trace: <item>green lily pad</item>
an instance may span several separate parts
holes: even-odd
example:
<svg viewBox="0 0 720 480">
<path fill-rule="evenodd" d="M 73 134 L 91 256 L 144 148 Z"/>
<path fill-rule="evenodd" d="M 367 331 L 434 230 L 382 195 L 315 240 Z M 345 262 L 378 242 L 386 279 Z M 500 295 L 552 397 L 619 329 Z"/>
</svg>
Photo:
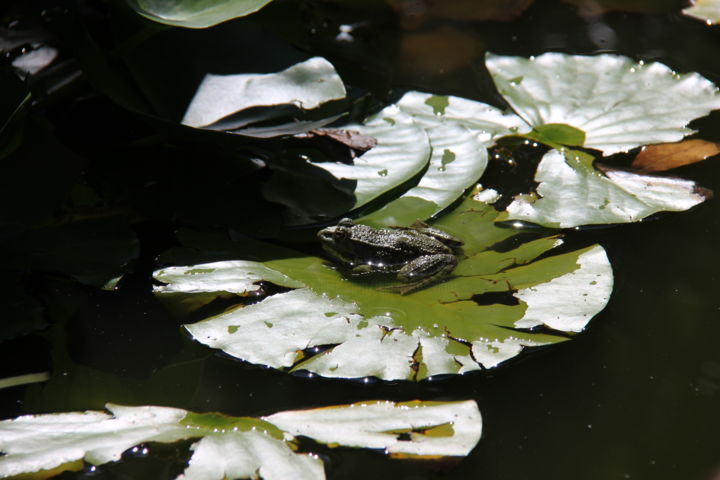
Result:
<svg viewBox="0 0 720 480">
<path fill-rule="evenodd" d="M 256 12 L 268 4 L 271 0 L 149 0 L 126 0 L 129 6 L 141 15 L 151 20 L 168 25 L 190 28 L 206 28 L 237 17 L 241 17 Z"/>
<path fill-rule="evenodd" d="M 720 23 L 720 2 L 717 0 L 693 0 L 692 6 L 683 10 L 684 14 L 697 18 L 704 21 L 709 25 Z"/>
<path fill-rule="evenodd" d="M 704 201 L 709 197 L 694 182 L 677 178 L 638 174 L 622 170 L 607 169 L 602 173 L 588 166 L 591 161 L 585 154 L 569 150 L 563 153 L 557 150 L 551 150 L 542 159 L 536 172 L 535 180 L 538 184 L 537 195 L 518 196 L 507 208 L 508 218 L 532 222 L 546 226 L 565 228 L 588 224 L 605 224 L 635 222 L 660 211 L 684 211 Z"/>
<path fill-rule="evenodd" d="M 343 83 L 332 65 L 326 60 L 320 57 L 314 57 L 292 66 L 281 72 L 269 74 L 247 74 L 221 75 L 207 74 L 198 88 L 184 116 L 182 123 L 194 127 L 205 127 L 237 112 L 255 107 L 292 105 L 309 111 L 328 101 L 344 98 L 346 93 Z"/>
<path fill-rule="evenodd" d="M 494 225 L 498 213 L 487 204 L 468 198 L 462 205 L 433 225 L 465 241 L 464 254 L 451 279 L 404 296 L 381 288 L 382 284 L 348 280 L 332 265 L 320 258 L 287 252 L 279 259 L 259 262 L 251 268 L 258 272 L 261 265 L 301 283 L 306 286 L 271 296 L 258 303 L 229 311 L 185 327 L 196 340 L 241 359 L 282 369 L 305 370 L 329 377 L 358 377 L 373 376 L 388 380 L 402 379 L 419 380 L 433 375 L 459 373 L 493 367 L 519 353 L 525 347 L 551 344 L 567 340 L 566 335 L 531 332 L 524 330 L 540 324 L 559 331 L 573 332 L 582 330 L 590 319 L 605 306 L 612 288 L 612 273 L 603 249 L 598 246 L 535 260 L 561 243 L 557 237 L 540 238 L 509 251 L 497 251 L 488 248 L 515 235 L 518 231 Z M 207 272 L 207 292 L 222 291 L 222 284 L 210 285 L 211 273 Z M 218 268 L 218 263 L 191 267 L 195 269 Z M 506 301 L 498 304 L 495 296 L 505 294 Z"/>
<path fill-rule="evenodd" d="M 312 410 L 282 412 L 262 418 L 232 417 L 214 413 L 199 414 L 171 407 L 105 405 L 110 413 L 91 411 L 24 416 L 0 422 L 0 476 L 5 477 L 51 470 L 82 460 L 97 465 L 120 460 L 122 453 L 133 446 L 149 442 L 172 443 L 182 439 L 200 438 L 191 448 L 193 455 L 184 473 L 177 478 L 191 479 L 260 478 L 268 480 L 300 479 L 314 480 L 324 478 L 323 463 L 317 455 L 295 452 L 295 437 L 301 436 L 332 445 L 362 448 L 383 449 L 389 454 L 427 457 L 467 455 L 480 439 L 482 423 L 475 401 L 455 402 L 408 402 L 370 401 L 356 404 L 328 407 Z"/>
<path fill-rule="evenodd" d="M 519 116 L 535 129 L 547 124 L 567 125 L 585 133 L 584 147 L 601 150 L 606 155 L 624 151 L 646 144 L 677 141 L 694 132 L 685 126 L 692 120 L 707 115 L 710 111 L 720 108 L 720 94 L 714 84 L 697 73 L 677 74 L 665 65 L 655 62 L 636 62 L 629 58 L 610 54 L 584 56 L 549 53 L 529 58 L 499 56 L 487 53 L 486 65 L 498 89 Z M 565 145 L 578 145 L 574 142 Z"/>
</svg>

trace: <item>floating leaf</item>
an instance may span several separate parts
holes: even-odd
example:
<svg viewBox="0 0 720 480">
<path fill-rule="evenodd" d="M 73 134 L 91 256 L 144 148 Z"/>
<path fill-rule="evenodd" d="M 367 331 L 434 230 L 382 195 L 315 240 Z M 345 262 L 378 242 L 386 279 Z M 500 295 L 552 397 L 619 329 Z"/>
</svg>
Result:
<svg viewBox="0 0 720 480">
<path fill-rule="evenodd" d="M 479 140 L 488 146 L 496 139 L 502 136 L 526 132 L 530 130 L 522 119 L 511 113 L 506 113 L 490 105 L 459 97 L 449 96 L 440 96 L 413 91 L 405 94 L 396 105 L 403 111 L 411 115 L 414 120 L 425 128 L 431 128 L 446 123 L 458 124 L 467 128 L 477 136 Z"/>
<path fill-rule="evenodd" d="M 248 15 L 259 10 L 272 0 L 176 0 L 168 1 L 146 0 L 126 0 L 129 6 L 141 15 L 151 20 L 168 25 L 190 28 L 206 28 L 234 18 Z"/>
<path fill-rule="evenodd" d="M 328 101 L 344 98 L 346 93 L 343 82 L 328 61 L 320 57 L 314 57 L 306 61 L 296 64 L 281 72 L 269 74 L 249 74 L 221 75 L 207 74 L 198 88 L 185 114 L 182 123 L 194 127 L 202 127 L 210 125 L 237 112 L 253 107 L 281 105 L 294 105 L 306 110 L 311 110 Z M 309 126 L 309 130 L 318 126 Z"/>
<path fill-rule="evenodd" d="M 692 120 L 720 107 L 720 95 L 714 84 L 696 73 L 679 75 L 663 64 L 636 62 L 626 57 L 607 54 L 592 56 L 583 56 L 549 53 L 529 58 L 499 56 L 487 53 L 486 64 L 498 89 L 519 116 L 536 129 L 547 124 L 568 125 L 585 133 L 584 147 L 601 150 L 606 155 L 628 150 L 645 144 L 676 141 L 693 132 L 685 126 Z"/>
<path fill-rule="evenodd" d="M 352 405 L 300 411 L 281 412 L 262 418 L 294 436 L 303 435 L 326 444 L 378 449 L 382 449 L 392 456 L 408 455 L 417 456 L 466 456 L 480 439 L 482 424 L 480 413 L 475 402 L 426 402 L 416 401 L 400 403 L 379 401 L 357 403 Z"/>
<path fill-rule="evenodd" d="M 285 252 L 280 259 L 257 263 L 306 285 L 300 288 L 268 297 L 259 303 L 229 311 L 186 327 L 197 341 L 244 360 L 283 369 L 306 370 L 330 377 L 354 377 L 375 376 L 379 378 L 419 380 L 433 375 L 464 372 L 493 367 L 517 354 L 526 346 L 546 345 L 567 340 L 563 335 L 536 333 L 518 330 L 528 325 L 543 324 L 562 331 L 580 331 L 607 302 L 612 286 L 612 273 L 603 249 L 598 246 L 532 261 L 561 243 L 556 237 L 541 238 L 505 252 L 496 251 L 488 248 L 515 235 L 515 230 L 494 225 L 497 212 L 488 205 L 469 198 L 461 206 L 433 225 L 465 241 L 464 254 L 452 277 L 444 282 L 404 296 L 382 289 L 382 283 L 349 281 L 323 259 Z M 223 286 L 207 283 L 206 290 L 216 292 Z M 506 295 L 504 303 L 497 303 L 497 295 Z M 200 272 L 208 265 L 192 266 Z"/>
<path fill-rule="evenodd" d="M 385 449 L 391 454 L 408 454 L 420 456 L 466 456 L 479 440 L 482 424 L 476 402 L 417 402 L 399 403 L 379 401 L 310 410 L 281 412 L 264 418 L 232 417 L 213 413 L 199 414 L 176 408 L 148 406 L 132 407 L 107 404 L 110 414 L 94 411 L 24 416 L 0 422 L 0 476 L 5 477 L 48 470 L 82 460 L 97 465 L 119 460 L 124 451 L 138 444 L 150 442 L 172 443 L 182 439 L 201 438 L 191 447 L 193 454 L 185 473 L 176 478 L 189 479 L 261 478 L 271 480 L 292 478 L 313 480 L 324 478 L 322 461 L 316 456 L 294 452 L 295 436 L 304 436 L 322 443 L 363 448 Z M 431 432 L 442 431 L 442 436 L 433 436 Z"/>
<path fill-rule="evenodd" d="M 720 23 L 720 1 L 716 0 L 692 0 L 692 6 L 683 10 L 684 14 L 703 20 L 709 25 Z"/>
<path fill-rule="evenodd" d="M 445 124 L 427 130 L 432 150 L 432 155 L 428 169 L 416 186 L 407 191 L 399 198 L 390 202 L 376 212 L 361 218 L 362 223 L 374 226 L 410 225 L 417 220 L 424 220 L 435 215 L 458 199 L 468 188 L 476 184 L 487 166 L 487 150 L 474 134 L 461 125 Z"/>
<path fill-rule="evenodd" d="M 381 195 L 401 185 L 421 173 L 427 167 L 431 152 L 428 136 L 424 130 L 414 122 L 412 118 L 394 106 L 390 105 L 361 125 L 349 125 L 344 128 L 357 131 L 362 135 L 375 138 L 377 142 L 376 146 L 362 155 L 353 159 L 352 164 L 336 162 L 315 163 L 339 179 L 351 179 L 357 182 L 355 193 L 356 200 L 353 209 L 360 207 Z"/>
<path fill-rule="evenodd" d="M 633 161 L 632 166 L 633 168 L 652 172 L 663 171 L 698 162 L 704 160 L 709 157 L 720 154 L 720 143 L 706 141 L 699 139 L 693 139 L 675 143 L 652 145 L 643 148 Z"/>
<path fill-rule="evenodd" d="M 534 180 L 539 183 L 536 195 L 518 196 L 507 208 L 508 218 L 527 221 L 547 226 L 566 228 L 578 225 L 635 222 L 660 211 L 679 211 L 686 210 L 706 200 L 708 196 L 700 190 L 694 182 L 677 178 L 642 175 L 621 170 L 605 169 L 604 174 L 588 166 L 586 155 L 579 152 L 568 151 L 564 154 L 556 150 L 551 150 L 541 159 Z"/>
</svg>

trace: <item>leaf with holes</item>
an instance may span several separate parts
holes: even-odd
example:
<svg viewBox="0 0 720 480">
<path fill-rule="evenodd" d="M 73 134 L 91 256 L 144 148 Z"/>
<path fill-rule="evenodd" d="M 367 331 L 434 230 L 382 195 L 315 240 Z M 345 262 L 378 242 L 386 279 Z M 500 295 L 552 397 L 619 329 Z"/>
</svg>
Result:
<svg viewBox="0 0 720 480">
<path fill-rule="evenodd" d="M 692 120 L 707 115 L 710 111 L 720 108 L 720 94 L 713 83 L 696 73 L 678 74 L 663 64 L 636 62 L 626 57 L 608 54 L 584 56 L 549 53 L 529 58 L 497 56 L 489 53 L 486 57 L 486 65 L 498 89 L 516 113 L 531 127 L 547 137 L 549 146 L 580 146 L 600 150 L 606 155 L 624 151 L 646 144 L 677 141 L 694 132 L 685 126 Z"/>
<path fill-rule="evenodd" d="M 623 170 L 605 169 L 602 173 L 587 165 L 591 160 L 587 154 L 570 150 L 563 152 L 552 150 L 542 158 L 534 178 L 538 184 L 537 195 L 517 196 L 507 208 L 507 218 L 532 222 L 553 227 L 565 228 L 587 224 L 605 224 L 635 222 L 660 211 L 681 211 L 689 209 L 709 198 L 709 193 L 701 189 L 692 181 L 675 178 L 639 174 Z"/>
<path fill-rule="evenodd" d="M 563 242 L 555 236 L 537 238 L 508 250 L 500 246 L 520 232 L 494 224 L 498 212 L 486 204 L 468 197 L 463 204 L 433 225 L 465 241 L 458 266 L 448 280 L 403 296 L 385 287 L 398 283 L 393 279 L 351 280 L 324 259 L 287 251 L 280 255 L 275 250 L 268 260 L 252 265 L 258 282 L 265 279 L 260 265 L 305 286 L 270 296 L 253 305 L 233 309 L 185 327 L 197 341 L 244 360 L 286 370 L 305 370 L 329 377 L 358 377 L 373 376 L 388 380 L 419 380 L 434 375 L 460 373 L 493 367 L 518 354 L 525 347 L 551 344 L 567 340 L 563 332 L 580 332 L 593 316 L 605 307 L 612 288 L 612 272 L 604 250 L 598 246 L 551 256 L 551 251 Z M 250 269 L 222 261 L 184 267 L 195 274 L 179 275 L 164 289 L 184 290 L 177 282 L 191 282 L 211 292 L 222 291 L 229 278 L 213 273 L 222 270 L 247 279 Z M 541 324 L 550 329 L 549 334 L 529 330 Z M 154 275 L 159 279 L 166 278 L 164 269 Z M 252 255 L 261 256 L 262 246 Z M 213 278 L 226 280 L 213 284 Z"/>
<path fill-rule="evenodd" d="M 260 418 L 232 417 L 214 413 L 199 414 L 176 408 L 148 406 L 133 407 L 107 404 L 109 412 L 93 411 L 24 416 L 0 422 L 0 477 L 5 477 L 52 470 L 56 472 L 78 468 L 78 461 L 98 465 L 120 460 L 124 451 L 137 445 L 150 442 L 171 443 L 185 439 L 200 439 L 190 448 L 193 452 L 189 465 L 178 479 L 205 479 L 246 478 L 315 480 L 325 478 L 322 461 L 315 455 L 295 452 L 296 437 L 302 436 L 333 446 L 381 449 L 394 456 L 434 457 L 466 456 L 480 440 L 482 425 L 480 413 L 474 401 L 448 402 L 411 402 L 369 401 L 356 404 L 297 411 L 286 411 Z"/>
</svg>

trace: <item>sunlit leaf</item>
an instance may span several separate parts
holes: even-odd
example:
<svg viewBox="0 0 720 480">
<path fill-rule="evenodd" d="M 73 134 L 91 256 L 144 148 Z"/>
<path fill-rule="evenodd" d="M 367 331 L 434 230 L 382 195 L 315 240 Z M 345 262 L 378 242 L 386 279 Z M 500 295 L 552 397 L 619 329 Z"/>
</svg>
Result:
<svg viewBox="0 0 720 480">
<path fill-rule="evenodd" d="M 693 132 L 685 126 L 692 120 L 720 107 L 720 94 L 714 84 L 696 73 L 678 74 L 663 64 L 636 62 L 626 57 L 607 54 L 588 56 L 547 53 L 536 57 L 527 58 L 499 56 L 487 53 L 486 64 L 498 89 L 519 116 L 536 129 L 545 124 L 564 124 L 584 132 L 585 138 L 584 147 L 601 150 L 606 155 L 628 150 L 645 144 L 676 141 Z"/>
<path fill-rule="evenodd" d="M 668 170 L 695 163 L 716 155 L 720 154 L 720 143 L 706 141 L 699 139 L 693 139 L 675 143 L 652 145 L 645 147 L 641 150 L 633 161 L 632 168 L 653 172 Z"/>
<path fill-rule="evenodd" d="M 493 367 L 519 353 L 524 347 L 550 344 L 567 340 L 563 335 L 535 333 L 517 329 L 540 324 L 562 331 L 579 331 L 606 305 L 612 286 L 612 274 L 604 251 L 598 246 L 533 261 L 561 243 L 557 237 L 540 238 L 509 251 L 495 251 L 490 247 L 519 233 L 513 229 L 497 227 L 493 222 L 498 214 L 488 205 L 468 198 L 461 206 L 433 225 L 465 241 L 464 253 L 452 277 L 444 282 L 404 295 L 383 288 L 388 282 L 348 280 L 332 265 L 320 258 L 287 252 L 279 259 L 262 262 L 263 266 L 303 283 L 305 287 L 271 296 L 256 304 L 234 309 L 186 327 L 196 340 L 244 360 L 283 369 L 306 370 L 330 377 L 355 377 L 374 376 L 384 379 L 419 380 L 433 375 L 464 372 Z M 207 291 L 219 291 L 223 286 L 207 284 Z M 207 265 L 194 265 L 201 271 Z M 501 304 L 497 295 L 505 295 Z"/>
<path fill-rule="evenodd" d="M 708 196 L 700 190 L 694 182 L 677 178 L 642 175 L 622 170 L 604 169 L 604 174 L 583 163 L 584 153 L 568 151 L 564 154 L 556 150 L 551 150 L 542 159 L 536 172 L 535 181 L 539 183 L 536 195 L 518 196 L 507 208 L 508 218 L 528 221 L 547 226 L 566 228 L 578 225 L 635 222 L 659 211 L 679 211 L 686 210 L 706 200 Z"/>
<path fill-rule="evenodd" d="M 487 151 L 484 145 L 465 127 L 448 123 L 427 130 L 432 150 L 432 155 L 428 169 L 421 179 L 418 185 L 405 192 L 400 198 L 390 202 L 378 211 L 361 218 L 362 223 L 375 226 L 411 225 L 414 221 L 427 219 L 438 213 L 457 199 L 470 187 L 474 185 L 483 173 L 487 164 Z"/>
<path fill-rule="evenodd" d="M 467 128 L 477 136 L 479 140 L 487 145 L 493 144 L 494 140 L 502 136 L 518 133 L 527 133 L 530 129 L 522 119 L 511 113 L 504 112 L 488 104 L 454 96 L 441 96 L 413 91 L 405 94 L 397 104 L 402 111 L 411 115 L 413 119 L 425 128 L 431 128 L 444 123 L 458 124 Z"/>
<path fill-rule="evenodd" d="M 422 172 L 427 166 L 430 159 L 431 150 L 429 138 L 425 130 L 415 123 L 413 119 L 395 106 L 388 106 L 361 125 L 350 125 L 345 127 L 377 140 L 377 145 L 362 155 L 353 159 L 351 164 L 340 162 L 330 162 L 316 163 L 316 165 L 328 171 L 339 179 L 350 179 L 356 181 L 354 209 L 360 207 L 381 195 L 403 184 Z"/>
<path fill-rule="evenodd" d="M 466 456 L 480 439 L 482 424 L 476 402 L 420 402 L 396 403 L 385 401 L 358 404 L 334 406 L 311 410 L 282 412 L 262 418 L 232 417 L 214 413 L 199 414 L 176 408 L 148 406 L 133 407 L 107 404 L 110 413 L 92 411 L 24 416 L 0 422 L 0 476 L 5 477 L 48 470 L 82 460 L 97 465 L 120 460 L 122 453 L 131 447 L 149 442 L 172 443 L 182 439 L 200 438 L 191 448 L 193 454 L 185 471 L 178 479 L 222 480 L 228 478 L 262 478 L 266 480 L 301 479 L 313 480 L 325 478 L 322 461 L 316 455 L 294 452 L 295 436 L 311 438 L 321 443 L 361 448 L 386 449 L 389 454 L 409 454 L 415 456 Z"/>
<path fill-rule="evenodd" d="M 244 16 L 255 12 L 259 10 L 272 0 L 125 0 L 137 12 L 150 20 L 169 25 L 191 28 L 206 28 L 231 19 Z"/>
<path fill-rule="evenodd" d="M 720 23 L 720 1 L 716 0 L 692 0 L 692 6 L 683 10 L 684 14 L 703 20 L 709 24 L 716 24 Z"/>
<path fill-rule="evenodd" d="M 326 444 L 381 449 L 392 455 L 435 456 L 463 456 L 469 454 L 481 436 L 482 420 L 476 402 L 425 402 L 417 401 L 401 403 L 380 401 L 356 403 L 352 405 L 300 411 L 281 412 L 262 418 L 294 436 L 303 435 Z M 445 427 L 442 434 L 434 434 L 433 430 Z M 406 439 L 400 438 L 400 434 L 405 434 Z"/>
<path fill-rule="evenodd" d="M 342 81 L 328 61 L 320 57 L 314 57 L 306 61 L 296 64 L 281 72 L 268 74 L 247 74 L 223 75 L 207 74 L 198 88 L 185 114 L 182 123 L 194 127 L 202 127 L 210 125 L 234 113 L 254 107 L 281 105 L 293 105 L 309 111 L 328 101 L 344 98 L 346 93 Z M 318 126 L 309 126 L 309 131 Z"/>
</svg>

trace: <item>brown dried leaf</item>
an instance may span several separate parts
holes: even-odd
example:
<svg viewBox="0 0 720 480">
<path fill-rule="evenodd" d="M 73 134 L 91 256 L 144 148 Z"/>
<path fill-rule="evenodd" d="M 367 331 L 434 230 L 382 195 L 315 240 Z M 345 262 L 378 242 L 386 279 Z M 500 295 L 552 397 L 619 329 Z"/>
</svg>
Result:
<svg viewBox="0 0 720 480">
<path fill-rule="evenodd" d="M 720 154 L 720 143 L 711 142 L 699 139 L 694 139 L 673 143 L 658 144 L 644 147 L 634 160 L 632 164 L 632 168 L 651 172 L 664 171 L 698 162 L 715 155 Z"/>
<path fill-rule="evenodd" d="M 332 128 L 322 128 L 309 131 L 307 137 L 318 136 L 324 136 L 343 144 L 354 150 L 363 151 L 368 151 L 377 145 L 377 140 L 373 137 L 360 134 L 358 131 Z"/>
</svg>

